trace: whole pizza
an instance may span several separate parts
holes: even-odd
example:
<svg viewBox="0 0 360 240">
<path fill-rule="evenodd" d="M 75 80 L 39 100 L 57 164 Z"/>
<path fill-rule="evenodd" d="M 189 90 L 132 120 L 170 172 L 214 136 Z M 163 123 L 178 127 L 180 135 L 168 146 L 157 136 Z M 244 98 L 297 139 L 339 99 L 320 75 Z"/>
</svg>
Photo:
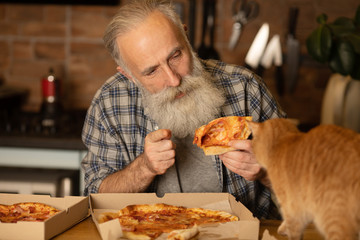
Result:
<svg viewBox="0 0 360 240">
<path fill-rule="evenodd" d="M 99 217 L 98 222 L 101 223 L 118 218 L 123 232 L 123 236 L 128 239 L 149 239 L 149 240 L 158 238 L 161 234 L 166 233 L 168 239 L 178 240 L 183 239 L 183 240 L 190 239 L 195 236 L 198 232 L 197 226 L 215 223 L 222 223 L 234 221 L 239 221 L 238 217 L 229 213 L 222 211 L 199 208 L 190 208 L 159 203 L 160 204 L 152 204 L 130 205 L 115 213 L 111 212 L 102 213 Z"/>
<path fill-rule="evenodd" d="M 23 203 L 18 203 L 7 205 L 0 204 L 0 222 L 7 223 L 15 223 L 19 221 L 25 221 L 42 222 L 61 211 L 60 210 L 46 204 L 35 202 L 21 202 Z"/>
<path fill-rule="evenodd" d="M 217 155 L 225 153 L 231 151 L 235 150 L 235 149 L 227 145 L 231 140 L 247 139 L 250 135 L 251 131 L 248 126 L 247 122 L 252 120 L 251 116 L 242 117 L 238 116 L 230 116 L 226 117 L 223 117 L 213 120 L 207 124 L 202 126 L 195 131 L 195 136 L 193 142 L 195 144 L 199 147 L 203 149 L 205 155 Z"/>
</svg>

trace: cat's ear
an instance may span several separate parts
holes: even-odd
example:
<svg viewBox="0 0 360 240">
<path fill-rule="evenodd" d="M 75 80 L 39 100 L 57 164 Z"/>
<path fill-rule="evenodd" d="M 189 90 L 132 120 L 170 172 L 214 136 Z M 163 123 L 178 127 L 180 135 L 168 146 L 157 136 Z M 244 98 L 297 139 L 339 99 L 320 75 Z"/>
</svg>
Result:
<svg viewBox="0 0 360 240">
<path fill-rule="evenodd" d="M 247 119 L 247 123 L 249 127 L 249 128 L 251 131 L 253 136 L 256 135 L 259 127 L 259 123 L 254 122 L 252 121 L 248 121 Z"/>
</svg>

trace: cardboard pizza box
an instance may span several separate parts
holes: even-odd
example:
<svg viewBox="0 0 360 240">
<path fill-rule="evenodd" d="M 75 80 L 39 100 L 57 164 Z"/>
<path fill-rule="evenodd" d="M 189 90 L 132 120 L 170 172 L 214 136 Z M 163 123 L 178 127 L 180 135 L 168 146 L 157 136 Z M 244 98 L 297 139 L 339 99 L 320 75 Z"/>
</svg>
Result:
<svg viewBox="0 0 360 240">
<path fill-rule="evenodd" d="M 259 220 L 253 217 L 252 213 L 243 205 L 235 200 L 233 196 L 227 193 L 169 193 L 161 198 L 157 197 L 155 193 L 123 193 L 113 194 L 110 193 L 106 194 L 90 194 L 90 212 L 102 239 L 104 240 L 121 239 L 122 234 L 121 227 L 118 220 L 113 220 L 100 224 L 97 220 L 99 216 L 102 212 L 112 211 L 115 212 L 128 205 L 137 204 L 148 204 L 163 203 L 180 206 L 191 207 L 197 207 L 225 211 L 235 215 L 239 217 L 239 221 L 213 225 L 209 226 L 199 227 L 200 232 L 197 237 L 198 240 L 207 239 L 205 240 L 218 239 L 237 239 L 258 240 L 259 234 Z"/>
<path fill-rule="evenodd" d="M 61 210 L 62 211 L 43 222 L 22 222 L 20 221 L 16 223 L 0 223 L 0 232 L 1 234 L 0 239 L 24 239 L 28 240 L 33 239 L 49 239 L 63 232 L 79 222 L 88 216 L 89 216 L 89 197 L 69 196 L 62 197 L 60 198 L 47 195 L 36 195 L 14 194 L 0 194 L 0 204 L 5 204 L 7 205 L 22 202 L 34 202 L 45 203 Z"/>
</svg>

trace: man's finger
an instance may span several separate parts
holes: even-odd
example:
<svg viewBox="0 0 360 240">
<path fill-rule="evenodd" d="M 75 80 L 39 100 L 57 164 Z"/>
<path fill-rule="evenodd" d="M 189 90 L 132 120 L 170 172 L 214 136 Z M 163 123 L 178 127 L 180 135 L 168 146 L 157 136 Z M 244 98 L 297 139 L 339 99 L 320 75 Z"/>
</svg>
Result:
<svg viewBox="0 0 360 240">
<path fill-rule="evenodd" d="M 171 131 L 167 129 L 159 129 L 159 130 L 152 132 L 146 137 L 148 137 L 148 141 L 153 142 L 158 142 L 165 139 L 167 140 L 171 138 Z"/>
</svg>

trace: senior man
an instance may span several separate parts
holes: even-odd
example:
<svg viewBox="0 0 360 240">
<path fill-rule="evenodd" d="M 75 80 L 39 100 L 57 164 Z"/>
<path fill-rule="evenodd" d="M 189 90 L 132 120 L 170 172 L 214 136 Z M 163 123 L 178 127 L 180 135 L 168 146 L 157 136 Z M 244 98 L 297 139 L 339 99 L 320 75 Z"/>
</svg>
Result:
<svg viewBox="0 0 360 240">
<path fill-rule="evenodd" d="M 109 50 L 117 64 L 118 73 L 109 79 L 97 92 L 88 111 L 83 130 L 83 140 L 88 149 L 88 153 L 83 160 L 82 165 L 85 171 L 85 194 L 100 192 L 156 192 L 159 196 L 169 192 L 229 192 L 251 210 L 257 218 L 271 218 L 278 217 L 277 209 L 271 199 L 271 192 L 265 183 L 266 173 L 257 163 L 251 147 L 251 140 L 237 140 L 229 143 L 238 150 L 215 156 L 205 156 L 201 149 L 192 144 L 195 129 L 218 117 L 235 115 L 240 116 L 252 116 L 254 121 L 263 121 L 270 118 L 286 116 L 261 79 L 245 68 L 214 60 L 203 60 L 198 58 L 188 41 L 185 27 L 169 2 L 162 0 L 131 1 L 122 7 L 107 27 L 104 37 L 105 46 Z"/>
</svg>

